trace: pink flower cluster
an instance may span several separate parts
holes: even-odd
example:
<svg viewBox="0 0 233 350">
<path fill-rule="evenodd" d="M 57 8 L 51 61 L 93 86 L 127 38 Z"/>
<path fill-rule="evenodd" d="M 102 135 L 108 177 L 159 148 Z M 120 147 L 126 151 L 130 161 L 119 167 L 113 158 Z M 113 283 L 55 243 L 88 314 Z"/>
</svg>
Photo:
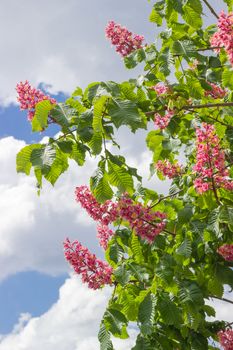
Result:
<svg viewBox="0 0 233 350">
<path fill-rule="evenodd" d="M 160 115 L 162 114 L 156 113 L 154 115 L 154 122 L 155 126 L 159 128 L 160 129 L 165 129 L 168 125 L 171 119 L 174 115 L 174 111 L 172 110 L 167 109 L 165 112 L 164 116 Z"/>
<path fill-rule="evenodd" d="M 82 281 L 88 284 L 88 287 L 92 289 L 98 289 L 107 284 L 111 285 L 112 281 L 111 277 L 112 275 L 112 267 L 105 262 L 100 260 L 101 259 L 96 258 L 95 254 L 91 254 L 88 249 L 84 247 L 77 241 L 72 242 L 67 238 L 64 243 L 65 256 L 66 260 L 70 263 L 76 273 L 82 276 Z"/>
<path fill-rule="evenodd" d="M 212 47 L 217 47 L 214 51 L 218 53 L 220 52 L 220 48 L 224 48 L 225 49 L 229 59 L 230 62 L 233 66 L 233 12 L 228 13 L 230 14 L 225 14 L 224 11 L 221 11 L 218 22 L 218 31 L 211 37 L 210 42 Z"/>
<path fill-rule="evenodd" d="M 104 250 L 106 250 L 108 246 L 108 242 L 114 234 L 114 233 L 107 225 L 103 225 L 99 224 L 97 227 L 97 237 L 99 240 L 100 246 L 103 247 Z"/>
<path fill-rule="evenodd" d="M 214 126 L 203 122 L 201 128 L 196 128 L 196 141 L 197 151 L 196 158 L 197 162 L 193 169 L 198 175 L 198 178 L 194 181 L 194 185 L 198 193 L 203 193 L 210 189 L 213 189 L 213 182 L 216 188 L 222 187 L 228 190 L 233 190 L 233 181 L 228 179 L 229 173 L 228 169 L 226 169 L 225 156 L 224 152 L 220 146 L 220 141 L 217 135 L 216 135 Z"/>
<path fill-rule="evenodd" d="M 103 225 L 107 225 L 116 220 L 118 216 L 117 205 L 117 204 L 111 201 L 107 201 L 103 204 L 100 204 L 95 198 L 87 186 L 83 185 L 83 186 L 76 187 L 75 193 L 76 197 L 76 201 L 81 204 L 82 208 L 86 210 L 90 217 L 91 217 L 96 221 L 100 222 Z"/>
<path fill-rule="evenodd" d="M 224 244 L 223 246 L 219 247 L 217 251 L 225 260 L 229 261 L 233 261 L 233 244 Z"/>
<path fill-rule="evenodd" d="M 210 85 L 211 89 L 212 90 L 206 90 L 205 92 L 205 96 L 210 96 L 214 98 L 215 99 L 220 99 L 225 97 L 227 93 L 227 90 L 225 89 L 223 89 L 219 86 L 213 83 L 207 83 Z"/>
<path fill-rule="evenodd" d="M 182 167 L 177 163 L 173 164 L 171 163 L 167 160 L 161 161 L 163 160 L 159 160 L 155 165 L 156 169 L 163 174 L 163 176 L 167 177 L 170 179 L 171 179 L 180 175 L 182 171 Z"/>
<path fill-rule="evenodd" d="M 36 104 L 41 101 L 46 100 L 50 100 L 51 104 L 55 104 L 58 102 L 53 98 L 49 96 L 44 94 L 41 90 L 33 88 L 26 79 L 25 83 L 21 82 L 16 85 L 16 90 L 18 94 L 18 96 L 17 100 L 19 101 L 21 110 L 28 110 L 28 114 L 27 116 L 29 121 L 32 121 L 33 117 L 34 117 Z"/>
<path fill-rule="evenodd" d="M 158 96 L 166 94 L 169 92 L 170 88 L 163 83 L 157 83 L 156 85 L 151 87 L 151 89 L 155 90 Z"/>
<path fill-rule="evenodd" d="M 121 218 L 128 221 L 131 228 L 135 230 L 136 234 L 142 238 L 152 243 L 157 235 L 163 231 L 166 225 L 165 219 L 167 218 L 166 214 L 159 211 L 154 212 L 150 207 L 145 207 L 140 203 L 134 204 L 132 199 L 129 198 L 125 193 L 119 201 L 119 213 Z"/>
<path fill-rule="evenodd" d="M 117 204 L 111 201 L 107 201 L 103 204 L 100 204 L 95 198 L 87 186 L 82 186 L 76 187 L 75 193 L 76 197 L 76 201 L 81 204 L 82 208 L 86 210 L 90 217 L 91 217 L 100 224 L 97 227 L 97 238 L 99 239 L 99 243 L 106 251 L 109 239 L 114 235 L 113 230 L 109 229 L 108 225 L 118 219 L 118 213 Z"/>
<path fill-rule="evenodd" d="M 117 52 L 123 57 L 127 56 L 128 55 L 134 51 L 140 48 L 142 48 L 142 43 L 144 39 L 144 36 L 138 35 L 136 35 L 129 31 L 127 28 L 123 27 L 119 24 L 117 24 L 113 21 L 109 21 L 105 29 L 105 32 L 106 36 L 116 48 L 116 52 Z"/>
<path fill-rule="evenodd" d="M 218 334 L 219 341 L 224 350 L 233 350 L 233 330 L 231 329 L 227 329 L 229 330 L 221 330 Z"/>
</svg>

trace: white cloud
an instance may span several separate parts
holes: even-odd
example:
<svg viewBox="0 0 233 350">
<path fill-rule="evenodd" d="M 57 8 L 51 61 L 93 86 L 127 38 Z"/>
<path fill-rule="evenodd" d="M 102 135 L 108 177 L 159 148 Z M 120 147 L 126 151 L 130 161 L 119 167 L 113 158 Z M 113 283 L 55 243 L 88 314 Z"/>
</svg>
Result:
<svg viewBox="0 0 233 350">
<path fill-rule="evenodd" d="M 20 319 L 18 323 L 14 328 L 13 332 L 0 338 L 0 350 L 40 350 L 43 348 L 47 350 L 95 350 L 99 348 L 99 345 L 97 337 L 100 321 L 103 315 L 111 291 L 109 287 L 99 291 L 91 290 L 81 283 L 76 275 L 71 278 L 67 279 L 63 286 L 60 288 L 59 299 L 46 313 L 39 317 L 35 318 L 30 318 L 24 314 Z M 135 331 L 131 330 L 131 338 L 127 340 L 121 340 L 115 339 L 114 344 L 116 350 L 123 350 L 132 346 L 134 342 L 135 335 Z"/>
<path fill-rule="evenodd" d="M 0 140 L 0 166 L 2 170 L 0 174 L 0 188 L 1 192 L 0 201 L 0 265 L 6 267 L 0 270 L 0 280 L 11 274 L 22 271 L 34 270 L 54 275 L 67 271 L 67 264 L 64 259 L 62 243 L 67 236 L 73 239 L 78 239 L 91 250 L 101 256 L 102 252 L 98 247 L 96 236 L 96 225 L 74 200 L 74 190 L 77 185 L 88 184 L 89 178 L 96 167 L 96 160 L 88 158 L 85 166 L 81 168 L 72 162 L 67 172 L 63 174 L 54 187 L 45 182 L 40 197 L 37 196 L 34 175 L 28 176 L 21 174 L 17 174 L 15 168 L 15 159 L 17 152 L 26 144 L 9 136 Z M 124 142 L 120 132 L 119 138 L 122 138 L 122 153 L 129 159 L 129 164 L 136 167 L 147 179 L 149 171 L 150 154 L 145 150 L 145 145 L 140 146 L 137 141 L 137 136 L 128 135 Z M 157 179 L 153 178 L 148 183 L 152 189 L 158 187 Z M 160 185 L 160 191 L 165 190 L 167 183 Z M 135 143 L 139 151 L 135 151 Z"/>
<path fill-rule="evenodd" d="M 69 0 L 65 2 L 61 0 L 42 0 L 38 1 L 32 0 L 1 0 L 1 12 L 0 31 L 5 34 L 1 39 L 1 46 L 2 54 L 0 58 L 0 74 L 1 78 L 0 95 L 0 103 L 6 104 L 15 100 L 15 86 L 18 81 L 27 79 L 34 84 L 45 83 L 50 85 L 50 91 L 61 91 L 69 93 L 78 85 L 84 86 L 93 81 L 127 79 L 133 72 L 126 73 L 120 58 L 111 47 L 105 38 L 104 29 L 108 20 L 113 19 L 126 25 L 135 32 L 142 33 L 153 41 L 153 24 L 148 23 L 147 19 L 152 5 L 140 0 L 117 1 L 107 0 L 95 1 Z"/>
<path fill-rule="evenodd" d="M 21 174 L 16 174 L 15 165 L 16 152 L 24 146 L 24 142 L 16 140 L 12 137 L 8 137 L 0 140 L 0 168 L 4 170 L 0 172 L 0 188 L 1 192 L 0 201 L 0 265 L 5 267 L 0 272 L 0 279 L 17 272 L 27 270 L 36 270 L 42 272 L 54 274 L 62 273 L 67 271 L 67 265 L 64 260 L 62 242 L 67 235 L 72 239 L 77 238 L 85 245 L 96 252 L 100 253 L 97 247 L 97 241 L 95 235 L 95 225 L 74 200 L 74 192 L 75 186 L 85 183 L 92 173 L 94 168 L 95 160 L 87 160 L 86 166 L 80 169 L 72 162 L 69 171 L 60 178 L 55 187 L 53 187 L 46 182 L 39 198 L 37 195 L 34 177 Z"/>
</svg>

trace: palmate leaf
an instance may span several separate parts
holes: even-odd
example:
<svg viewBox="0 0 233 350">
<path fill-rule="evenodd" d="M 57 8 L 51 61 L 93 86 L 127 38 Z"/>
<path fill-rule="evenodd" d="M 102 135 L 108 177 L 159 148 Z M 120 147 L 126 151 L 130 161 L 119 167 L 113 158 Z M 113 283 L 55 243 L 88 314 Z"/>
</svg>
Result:
<svg viewBox="0 0 233 350">
<path fill-rule="evenodd" d="M 168 325 L 176 325 L 178 326 L 181 322 L 181 315 L 179 310 L 175 303 L 170 300 L 169 298 L 165 298 L 165 299 L 158 302 L 158 309 L 160 313 L 160 315 L 163 321 L 164 322 Z"/>
<path fill-rule="evenodd" d="M 122 167 L 120 167 L 110 161 L 108 161 L 108 176 L 110 184 L 117 187 L 121 192 L 125 192 L 132 193 L 133 191 L 133 181 L 132 177 L 127 171 L 127 170 Z"/>
<path fill-rule="evenodd" d="M 154 345 L 151 345 L 150 340 L 146 338 L 141 335 L 138 335 L 136 342 L 136 345 L 130 350 L 155 350 Z"/>
<path fill-rule="evenodd" d="M 115 241 L 116 242 L 111 243 L 108 252 L 110 260 L 114 262 L 116 265 L 122 259 L 124 252 L 123 248 Z"/>
<path fill-rule="evenodd" d="M 185 238 L 181 244 L 177 249 L 176 252 L 177 254 L 186 257 L 184 258 L 189 258 L 191 256 L 192 250 L 192 244 L 191 240 L 187 237 L 185 237 Z"/>
<path fill-rule="evenodd" d="M 141 332 L 146 335 L 149 334 L 151 334 L 155 315 L 155 305 L 156 301 L 155 297 L 152 293 L 148 293 L 140 304 L 139 306 L 138 319 L 141 324 Z"/>
<path fill-rule="evenodd" d="M 40 150 L 43 146 L 40 144 L 33 144 L 31 145 L 25 146 L 25 147 L 21 149 L 21 151 L 17 154 L 16 161 L 16 166 L 17 172 L 22 172 L 29 176 L 31 168 L 32 167 L 31 158 L 32 151 L 36 149 Z"/>
<path fill-rule="evenodd" d="M 122 285 L 123 286 L 127 285 L 127 284 L 129 281 L 131 276 L 129 270 L 128 272 L 126 264 L 122 264 L 114 270 L 114 274 L 116 281 Z M 109 258 L 108 261 L 110 264 Z"/>
<path fill-rule="evenodd" d="M 48 126 L 48 117 L 50 112 L 53 108 L 54 107 L 49 100 L 44 100 L 42 101 L 37 103 L 35 109 L 35 113 L 31 123 L 32 127 L 32 131 L 41 131 Z"/>
<path fill-rule="evenodd" d="M 181 303 L 190 303 L 188 302 L 199 304 L 203 304 L 203 297 L 202 293 L 200 289 L 195 283 L 190 283 L 192 284 L 187 284 L 180 287 L 178 295 L 179 298 Z"/>
<path fill-rule="evenodd" d="M 90 188 L 98 202 L 104 202 L 107 200 L 112 198 L 113 194 L 113 192 L 109 184 L 107 176 L 102 170 L 103 169 L 98 168 L 94 175 L 91 177 L 90 182 Z"/>
<path fill-rule="evenodd" d="M 104 96 L 104 95 L 94 101 L 93 119 L 93 124 L 92 124 L 94 132 L 102 132 L 103 130 L 102 122 L 102 118 L 104 111 L 106 108 L 106 102 L 109 98 L 109 96 Z"/>
<path fill-rule="evenodd" d="M 137 264 L 144 261 L 143 252 L 142 254 L 142 249 L 138 236 L 134 233 L 132 233 L 131 245 L 131 249 L 133 254 L 133 257 Z"/>
<path fill-rule="evenodd" d="M 52 118 L 63 128 L 67 130 L 68 130 L 69 124 L 69 120 L 71 117 L 71 112 L 67 105 L 60 103 L 61 104 L 57 104 L 50 113 Z"/>
<path fill-rule="evenodd" d="M 58 149 L 56 149 L 56 156 L 50 168 L 44 173 L 44 176 L 53 186 L 55 183 L 62 173 L 63 173 L 68 169 L 69 165 L 68 163 L 67 156 Z"/>
<path fill-rule="evenodd" d="M 188 1 L 183 7 L 183 14 L 182 16 L 185 21 L 192 27 L 196 29 L 199 29 L 202 25 L 202 20 L 201 16 L 202 12 L 202 8 L 201 1 L 199 0 L 188 0 Z"/>
<path fill-rule="evenodd" d="M 212 275 L 208 283 L 208 289 L 211 294 L 211 295 L 216 296 L 220 298 L 223 296 L 224 290 L 223 284 L 219 280 L 219 279 Z"/>
<path fill-rule="evenodd" d="M 98 337 L 100 344 L 100 350 L 114 350 L 113 347 L 113 343 L 112 345 L 111 339 L 110 332 L 107 330 L 105 325 L 103 321 L 102 321 L 98 335 Z"/>
<path fill-rule="evenodd" d="M 95 132 L 92 137 L 88 144 L 90 147 L 92 151 L 93 155 L 97 155 L 101 153 L 102 149 L 102 133 L 98 132 Z"/>
<path fill-rule="evenodd" d="M 122 339 L 126 339 L 129 337 L 127 331 L 126 332 L 126 327 L 128 323 L 128 321 L 124 314 L 118 310 L 112 308 L 108 308 L 105 313 L 104 320 L 105 324 L 107 324 L 107 327 L 112 334 L 116 337 L 118 337 Z"/>
<path fill-rule="evenodd" d="M 113 99 L 110 103 L 108 111 L 112 121 L 114 125 L 118 128 L 123 125 L 126 125 L 130 127 L 133 132 L 137 130 L 138 128 L 143 127 L 142 119 L 141 118 L 136 106 L 135 102 L 128 100 L 121 100 Z"/>
<path fill-rule="evenodd" d="M 31 157 L 30 159 L 33 166 L 42 170 L 42 172 L 45 171 L 50 168 L 54 161 L 56 157 L 56 150 L 53 145 L 49 144 L 47 145 L 41 145 L 41 147 L 36 149 L 32 150 Z"/>
</svg>

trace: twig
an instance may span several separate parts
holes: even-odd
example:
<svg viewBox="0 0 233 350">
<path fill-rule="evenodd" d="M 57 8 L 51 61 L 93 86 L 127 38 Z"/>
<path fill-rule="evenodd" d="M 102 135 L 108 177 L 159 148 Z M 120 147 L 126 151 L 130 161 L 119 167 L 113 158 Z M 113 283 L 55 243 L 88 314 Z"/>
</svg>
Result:
<svg viewBox="0 0 233 350">
<path fill-rule="evenodd" d="M 209 3 L 207 0 L 203 0 L 203 1 L 209 9 L 214 16 L 218 19 L 219 18 L 218 15 L 213 8 Z"/>
<path fill-rule="evenodd" d="M 150 206 L 150 209 L 154 207 L 160 203 L 162 201 L 168 198 L 170 198 L 178 194 L 184 190 L 180 190 L 175 193 L 174 194 L 165 196 L 158 199 L 158 201 Z"/>
<path fill-rule="evenodd" d="M 233 102 L 224 102 L 222 103 L 210 103 L 199 105 L 185 105 L 179 109 L 177 109 L 178 111 L 185 110 L 190 110 L 206 108 L 210 108 L 225 107 L 229 107 L 233 106 Z M 152 115 L 158 112 L 159 111 L 155 110 L 153 111 L 145 112 L 145 115 Z"/>
<path fill-rule="evenodd" d="M 231 304 L 233 304 L 233 301 L 232 301 L 228 299 L 215 296 L 210 295 L 210 297 L 216 299 L 227 302 Z"/>
</svg>

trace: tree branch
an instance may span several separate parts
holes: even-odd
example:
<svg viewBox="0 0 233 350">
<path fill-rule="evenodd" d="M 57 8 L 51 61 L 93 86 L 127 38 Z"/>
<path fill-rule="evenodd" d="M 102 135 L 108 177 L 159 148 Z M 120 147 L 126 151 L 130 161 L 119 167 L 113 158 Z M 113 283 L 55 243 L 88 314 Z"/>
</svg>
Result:
<svg viewBox="0 0 233 350">
<path fill-rule="evenodd" d="M 154 207 L 160 203 L 162 201 L 168 198 L 174 197 L 176 195 L 183 191 L 183 190 L 184 189 L 180 190 L 175 193 L 171 195 L 169 195 L 162 197 L 159 198 L 158 201 L 150 206 L 150 209 Z"/>
<path fill-rule="evenodd" d="M 214 16 L 218 19 L 219 18 L 218 15 L 213 8 L 209 3 L 207 0 L 203 0 L 203 1 L 205 4 L 209 9 Z"/>
<path fill-rule="evenodd" d="M 210 103 L 199 105 L 185 105 L 179 109 L 177 109 L 178 111 L 185 110 L 190 110 L 206 108 L 210 108 L 225 107 L 231 107 L 233 106 L 233 102 L 223 102 L 221 103 Z M 153 111 L 145 112 L 146 115 L 152 115 L 158 112 L 159 111 L 155 110 Z"/>
<path fill-rule="evenodd" d="M 209 297 L 216 299 L 227 302 L 231 304 L 233 304 L 233 301 L 228 299 L 215 296 L 210 295 L 212 296 Z"/>
</svg>

